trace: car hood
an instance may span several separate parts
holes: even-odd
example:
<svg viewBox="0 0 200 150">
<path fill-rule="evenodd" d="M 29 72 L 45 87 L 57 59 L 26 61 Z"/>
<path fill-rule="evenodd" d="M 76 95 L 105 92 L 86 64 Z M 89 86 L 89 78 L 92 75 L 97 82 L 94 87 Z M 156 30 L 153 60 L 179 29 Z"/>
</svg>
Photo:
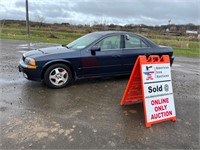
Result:
<svg viewBox="0 0 200 150">
<path fill-rule="evenodd" d="M 24 57 L 36 56 L 39 55 L 52 54 L 65 53 L 69 52 L 73 52 L 74 50 L 69 49 L 63 46 L 55 46 L 57 47 L 42 48 L 34 50 L 29 51 L 23 54 Z"/>
</svg>

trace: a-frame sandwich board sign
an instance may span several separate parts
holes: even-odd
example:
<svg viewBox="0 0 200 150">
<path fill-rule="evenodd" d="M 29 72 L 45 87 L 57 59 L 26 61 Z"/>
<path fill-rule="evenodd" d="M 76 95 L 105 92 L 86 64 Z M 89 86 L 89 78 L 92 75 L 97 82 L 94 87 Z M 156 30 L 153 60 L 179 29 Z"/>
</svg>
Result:
<svg viewBox="0 0 200 150">
<path fill-rule="evenodd" d="M 121 101 L 120 105 L 128 104 L 129 103 L 134 103 L 141 102 L 143 101 L 142 90 L 141 75 L 140 75 L 141 73 L 140 68 L 141 70 L 140 63 L 142 58 L 146 56 L 139 56 L 137 59 L 133 69 L 130 77 L 128 82 L 123 96 Z"/>
<path fill-rule="evenodd" d="M 130 103 L 140 102 L 141 101 L 143 102 L 145 119 L 146 127 L 150 127 L 153 124 L 169 120 L 175 121 L 176 119 L 176 115 L 174 101 L 172 85 L 171 72 L 169 56 L 167 55 L 163 55 L 160 59 L 160 57 L 156 55 L 152 55 L 147 58 L 146 60 L 146 56 L 139 56 L 136 62 L 130 77 L 126 88 L 120 104 L 122 105 Z"/>
</svg>

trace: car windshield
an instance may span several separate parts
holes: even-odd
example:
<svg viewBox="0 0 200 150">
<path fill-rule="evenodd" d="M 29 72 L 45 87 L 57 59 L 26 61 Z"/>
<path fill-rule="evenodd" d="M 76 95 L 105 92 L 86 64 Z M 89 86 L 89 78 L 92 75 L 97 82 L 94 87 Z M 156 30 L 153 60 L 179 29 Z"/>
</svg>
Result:
<svg viewBox="0 0 200 150">
<path fill-rule="evenodd" d="M 67 46 L 69 49 L 78 50 L 82 49 L 88 46 L 97 39 L 101 37 L 101 35 L 96 33 L 92 33 L 88 34 L 79 38 L 76 40 L 68 44 Z"/>
</svg>

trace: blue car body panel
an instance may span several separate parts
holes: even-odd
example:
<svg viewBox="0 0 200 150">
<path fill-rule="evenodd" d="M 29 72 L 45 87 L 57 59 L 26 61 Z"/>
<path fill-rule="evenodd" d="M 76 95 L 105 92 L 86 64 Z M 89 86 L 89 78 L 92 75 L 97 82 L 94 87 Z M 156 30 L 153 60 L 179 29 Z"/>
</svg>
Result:
<svg viewBox="0 0 200 150">
<path fill-rule="evenodd" d="M 171 59 L 171 62 L 173 62 L 173 52 L 172 48 L 168 47 L 159 46 L 154 43 L 145 37 L 143 36 L 127 32 L 95 32 L 101 36 L 87 47 L 83 49 L 79 50 L 75 50 L 69 49 L 65 46 L 61 46 L 46 48 L 35 50 L 30 51 L 23 54 L 23 58 L 20 62 L 19 69 L 26 74 L 28 79 L 37 81 L 41 81 L 43 79 L 45 70 L 51 65 L 55 63 L 63 63 L 70 66 L 73 72 L 74 78 L 81 78 L 100 77 L 109 76 L 130 74 L 136 60 L 139 55 L 147 55 L 145 56 L 154 55 L 169 55 Z M 107 51 L 96 51 L 96 55 L 92 55 L 90 50 L 96 43 L 107 37 L 113 35 L 121 35 L 120 47 L 119 49 Z M 124 39 L 126 34 L 132 35 L 136 37 L 141 39 L 148 47 L 147 48 L 125 49 L 124 45 Z M 37 69 L 31 69 L 25 68 L 23 64 L 26 57 L 31 57 L 36 61 Z"/>
</svg>

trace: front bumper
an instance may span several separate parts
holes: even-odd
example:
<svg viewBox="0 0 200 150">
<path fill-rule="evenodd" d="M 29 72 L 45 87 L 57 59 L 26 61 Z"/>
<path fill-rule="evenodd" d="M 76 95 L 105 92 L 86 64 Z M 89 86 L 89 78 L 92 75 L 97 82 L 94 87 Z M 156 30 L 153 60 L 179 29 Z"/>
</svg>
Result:
<svg viewBox="0 0 200 150">
<path fill-rule="evenodd" d="M 19 72 L 22 72 L 24 77 L 29 80 L 37 81 L 41 81 L 41 73 L 40 68 L 32 69 L 27 68 L 27 66 L 21 59 L 20 62 L 18 66 Z"/>
</svg>

